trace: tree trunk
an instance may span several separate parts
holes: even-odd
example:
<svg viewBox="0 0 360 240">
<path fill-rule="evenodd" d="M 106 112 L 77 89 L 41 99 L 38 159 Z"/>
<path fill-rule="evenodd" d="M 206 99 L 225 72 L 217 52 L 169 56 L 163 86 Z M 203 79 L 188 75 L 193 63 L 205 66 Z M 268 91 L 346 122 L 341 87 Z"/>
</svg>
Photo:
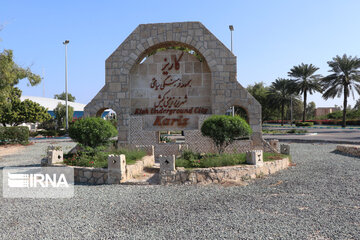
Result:
<svg viewBox="0 0 360 240">
<path fill-rule="evenodd" d="M 284 104 L 282 104 L 281 109 L 281 126 L 283 126 L 284 122 Z"/>
<path fill-rule="evenodd" d="M 305 122 L 306 118 L 306 113 L 307 99 L 307 92 L 305 89 L 304 94 L 304 103 L 303 118 L 303 122 Z"/>
<path fill-rule="evenodd" d="M 348 86 L 344 86 L 344 94 L 343 109 L 342 127 L 344 127 L 345 129 L 346 125 L 346 118 L 347 102 L 348 90 Z"/>
</svg>

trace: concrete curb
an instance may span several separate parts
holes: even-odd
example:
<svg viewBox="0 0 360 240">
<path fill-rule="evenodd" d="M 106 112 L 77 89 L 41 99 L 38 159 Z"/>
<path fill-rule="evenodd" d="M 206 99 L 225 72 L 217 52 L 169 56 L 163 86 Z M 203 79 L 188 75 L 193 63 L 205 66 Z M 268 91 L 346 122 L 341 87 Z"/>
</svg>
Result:
<svg viewBox="0 0 360 240">
<path fill-rule="evenodd" d="M 356 145 L 360 145 L 360 141 L 358 142 L 345 141 L 337 140 L 327 140 L 309 139 L 277 139 L 280 142 L 285 142 L 302 143 L 315 143 L 340 144 L 347 144 Z M 263 138 L 268 141 L 269 140 L 275 139 L 276 138 Z"/>
</svg>

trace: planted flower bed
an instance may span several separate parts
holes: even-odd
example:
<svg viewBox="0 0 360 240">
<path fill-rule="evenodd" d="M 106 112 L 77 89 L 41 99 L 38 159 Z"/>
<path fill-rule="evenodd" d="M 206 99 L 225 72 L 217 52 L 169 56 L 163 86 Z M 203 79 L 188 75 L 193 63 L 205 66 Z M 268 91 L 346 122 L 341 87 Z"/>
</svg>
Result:
<svg viewBox="0 0 360 240">
<path fill-rule="evenodd" d="M 226 154 L 204 154 L 196 153 L 189 151 L 184 151 L 181 156 L 182 157 L 177 158 L 175 163 L 176 167 L 193 168 L 209 168 L 213 167 L 232 166 L 237 165 L 246 164 L 246 153 Z M 282 154 L 276 153 L 269 153 L 265 152 L 263 155 L 264 162 L 284 159 L 290 156 Z"/>
<path fill-rule="evenodd" d="M 88 147 L 83 147 L 81 146 L 77 148 L 81 149 L 75 153 L 69 153 L 64 155 L 64 164 L 72 166 L 78 166 L 100 168 L 107 168 L 108 162 L 108 155 L 117 155 L 124 154 L 126 157 L 126 162 L 128 165 L 135 164 L 136 160 L 142 159 L 146 154 L 145 150 L 137 149 L 117 149 L 113 146 L 103 146 L 94 148 Z"/>
</svg>

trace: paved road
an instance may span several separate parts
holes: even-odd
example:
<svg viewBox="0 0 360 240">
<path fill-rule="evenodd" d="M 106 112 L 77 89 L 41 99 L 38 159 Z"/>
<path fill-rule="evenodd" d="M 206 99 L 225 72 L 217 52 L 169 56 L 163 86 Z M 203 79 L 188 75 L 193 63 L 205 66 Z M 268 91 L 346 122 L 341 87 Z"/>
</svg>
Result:
<svg viewBox="0 0 360 240">
<path fill-rule="evenodd" d="M 337 128 L 331 129 L 314 129 L 311 128 L 307 129 L 309 133 L 317 133 L 317 135 L 274 135 L 264 134 L 264 139 L 276 139 L 289 141 L 302 140 L 318 141 L 338 142 L 351 143 L 355 143 L 360 144 L 360 129 L 341 129 Z M 291 128 L 280 128 L 267 128 L 265 129 L 284 130 L 288 130 Z M 300 128 L 303 129 L 305 128 Z"/>
<path fill-rule="evenodd" d="M 176 238 L 183 239 L 303 239 L 360 239 L 360 158 L 345 156 L 334 153 L 335 145 L 329 144 L 291 144 L 292 158 L 296 166 L 265 178 L 252 181 L 248 186 L 225 187 L 217 186 L 128 186 L 114 185 L 92 186 L 75 186 L 75 197 L 71 199 L 16 199 L 0 198 L 0 239 L 172 239 Z M 0 160 L 0 166 L 28 165 L 37 164 L 46 147 L 45 143 L 37 143 L 16 156 L 8 156 Z M 67 147 L 66 143 L 58 143 Z"/>
</svg>

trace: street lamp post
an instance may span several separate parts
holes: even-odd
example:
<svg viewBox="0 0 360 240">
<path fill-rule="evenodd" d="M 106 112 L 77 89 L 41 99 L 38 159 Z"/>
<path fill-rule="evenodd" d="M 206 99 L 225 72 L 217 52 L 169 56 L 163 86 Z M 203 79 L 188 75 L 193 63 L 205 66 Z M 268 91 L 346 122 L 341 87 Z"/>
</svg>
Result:
<svg viewBox="0 0 360 240">
<path fill-rule="evenodd" d="M 68 76 L 67 71 L 67 45 L 69 42 L 69 40 L 65 40 L 63 43 L 65 46 L 65 87 L 66 101 L 65 99 L 66 103 L 66 132 L 68 132 L 68 125 L 69 127 L 68 122 L 68 85 L 67 74 Z"/>
<path fill-rule="evenodd" d="M 233 42 L 232 33 L 234 30 L 234 29 L 233 25 L 229 25 L 229 29 L 231 33 L 231 52 L 233 52 Z M 233 105 L 232 107 L 232 116 L 236 115 L 235 114 L 235 110 Z"/>
<path fill-rule="evenodd" d="M 231 52 L 233 52 L 233 42 L 232 33 L 234 30 L 234 29 L 233 25 L 229 25 L 229 29 L 231 33 Z"/>
</svg>

